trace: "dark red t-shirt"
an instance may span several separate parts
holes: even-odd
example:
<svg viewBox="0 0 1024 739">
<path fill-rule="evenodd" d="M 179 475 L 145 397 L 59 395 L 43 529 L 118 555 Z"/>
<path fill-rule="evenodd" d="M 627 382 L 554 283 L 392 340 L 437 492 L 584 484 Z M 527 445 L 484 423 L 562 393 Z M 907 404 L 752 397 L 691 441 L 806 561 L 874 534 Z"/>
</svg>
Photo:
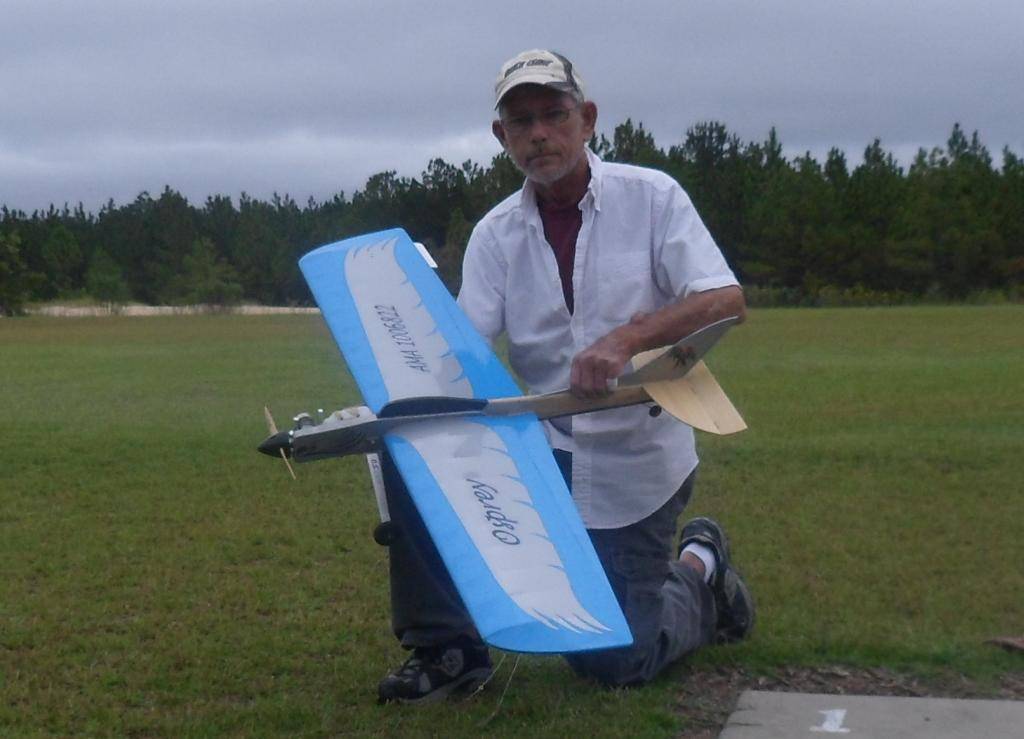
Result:
<svg viewBox="0 0 1024 739">
<path fill-rule="evenodd" d="M 577 203 L 564 206 L 538 202 L 538 207 L 543 226 L 545 236 L 555 255 L 566 305 L 571 315 L 574 309 L 573 276 L 576 242 L 582 223 L 582 214 Z"/>
</svg>

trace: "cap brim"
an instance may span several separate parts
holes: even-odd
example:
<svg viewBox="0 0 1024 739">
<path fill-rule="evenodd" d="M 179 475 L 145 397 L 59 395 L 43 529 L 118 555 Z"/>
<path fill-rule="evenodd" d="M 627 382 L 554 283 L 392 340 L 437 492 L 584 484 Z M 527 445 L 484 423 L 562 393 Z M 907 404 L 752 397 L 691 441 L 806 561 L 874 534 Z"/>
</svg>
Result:
<svg viewBox="0 0 1024 739">
<path fill-rule="evenodd" d="M 515 88 L 524 84 L 535 84 L 553 88 L 559 91 L 572 93 L 575 88 L 563 79 L 547 74 L 526 74 L 515 77 L 507 86 L 500 88 L 496 95 L 495 109 L 499 106 L 502 99 L 508 92 Z"/>
</svg>

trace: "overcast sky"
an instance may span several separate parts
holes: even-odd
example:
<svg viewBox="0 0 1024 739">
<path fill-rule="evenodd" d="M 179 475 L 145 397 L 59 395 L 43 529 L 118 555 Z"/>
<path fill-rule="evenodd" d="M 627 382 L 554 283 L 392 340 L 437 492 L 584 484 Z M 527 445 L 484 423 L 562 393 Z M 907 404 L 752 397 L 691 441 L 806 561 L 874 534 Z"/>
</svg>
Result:
<svg viewBox="0 0 1024 739">
<path fill-rule="evenodd" d="M 489 132 L 494 77 L 503 60 L 526 48 L 553 48 L 573 59 L 599 109 L 599 130 L 608 133 L 628 116 L 649 128 L 663 148 L 681 142 L 689 125 L 719 119 L 745 140 L 762 139 L 774 125 L 791 156 L 809 149 L 820 158 L 832 144 L 846 149 L 853 164 L 875 136 L 905 162 L 919 146 L 944 145 L 954 121 L 978 132 L 999 163 L 1004 145 L 1024 155 L 1024 2 L 1018 0 L 636 0 L 460 2 L 174 0 L 70 0 L 0 0 L 0 204 L 27 210 L 80 201 L 93 210 L 112 197 L 119 204 L 170 185 L 200 205 L 209 194 L 292 194 L 300 203 L 362 188 L 369 174 L 390 169 L 418 177 L 432 157 L 486 164 L 499 149 Z"/>
</svg>

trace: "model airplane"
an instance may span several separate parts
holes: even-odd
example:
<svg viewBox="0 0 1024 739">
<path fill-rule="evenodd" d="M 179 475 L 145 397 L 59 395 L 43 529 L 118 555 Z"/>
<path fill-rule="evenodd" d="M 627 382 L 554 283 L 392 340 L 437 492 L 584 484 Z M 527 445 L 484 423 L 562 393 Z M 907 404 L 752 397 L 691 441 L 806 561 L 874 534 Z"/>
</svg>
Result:
<svg viewBox="0 0 1024 739">
<path fill-rule="evenodd" d="M 298 264 L 364 397 L 365 407 L 334 412 L 317 424 L 307 413 L 296 416 L 294 429 L 278 432 L 274 426 L 259 451 L 299 462 L 388 449 L 483 640 L 514 652 L 566 652 L 609 648 L 631 644 L 631 635 L 552 455 L 539 419 L 649 402 L 693 426 L 715 433 L 732 433 L 746 426 L 700 359 L 737 319 L 729 318 L 701 329 L 669 348 L 640 354 L 605 398 L 582 400 L 565 391 L 524 397 L 484 339 L 477 333 L 403 229 L 393 229 L 341 241 L 311 251 Z M 375 478 L 382 518 L 386 517 L 382 493 Z"/>
<path fill-rule="evenodd" d="M 732 317 L 716 322 L 686 337 L 674 346 L 651 352 L 655 357 L 640 355 L 634 366 L 646 359 L 651 361 L 618 379 L 605 398 L 579 399 L 567 390 L 545 394 L 487 399 L 434 396 L 402 398 L 389 402 L 376 414 L 365 407 L 347 409 L 350 413 L 336 412 L 317 424 L 307 412 L 296 416 L 296 428 L 273 433 L 257 448 L 270 456 L 280 455 L 303 462 L 326 458 L 379 451 L 385 434 L 401 426 L 449 418 L 483 416 L 509 416 L 531 412 L 540 420 L 644 403 L 656 403 L 657 413 L 664 407 L 672 415 L 710 433 L 725 434 L 743 430 L 746 426 L 700 359 L 738 318 Z"/>
</svg>

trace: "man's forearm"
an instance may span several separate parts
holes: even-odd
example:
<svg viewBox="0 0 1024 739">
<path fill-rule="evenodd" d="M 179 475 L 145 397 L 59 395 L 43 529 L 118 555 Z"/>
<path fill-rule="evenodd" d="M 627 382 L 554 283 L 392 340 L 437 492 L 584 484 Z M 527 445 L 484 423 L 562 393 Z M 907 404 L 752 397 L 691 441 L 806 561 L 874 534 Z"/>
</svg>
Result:
<svg viewBox="0 0 1024 739">
<path fill-rule="evenodd" d="M 621 333 L 632 356 L 643 351 L 673 344 L 693 332 L 716 321 L 732 316 L 738 316 L 742 321 L 745 316 L 745 302 L 742 290 L 735 285 L 692 294 L 653 313 L 637 315 L 612 333 Z"/>
</svg>

